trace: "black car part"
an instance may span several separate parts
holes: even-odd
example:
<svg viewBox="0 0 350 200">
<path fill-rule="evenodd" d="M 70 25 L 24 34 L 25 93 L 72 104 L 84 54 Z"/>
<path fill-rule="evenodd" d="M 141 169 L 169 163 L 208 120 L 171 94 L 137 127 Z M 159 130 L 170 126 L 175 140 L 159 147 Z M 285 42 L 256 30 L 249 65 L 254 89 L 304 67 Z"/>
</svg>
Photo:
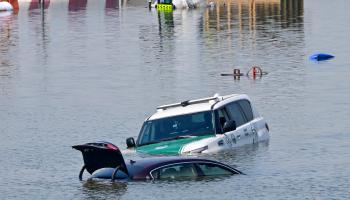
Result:
<svg viewBox="0 0 350 200">
<path fill-rule="evenodd" d="M 82 176 L 85 169 L 91 174 L 95 171 L 99 169 L 108 167 L 110 168 L 114 168 L 115 170 L 111 178 L 114 181 L 114 176 L 119 169 L 128 175 L 129 175 L 124 159 L 118 147 L 108 142 L 97 142 L 95 143 L 88 143 L 81 145 L 76 145 L 71 147 L 82 152 L 84 161 L 84 164 L 79 174 L 79 179 L 82 180 Z"/>
</svg>

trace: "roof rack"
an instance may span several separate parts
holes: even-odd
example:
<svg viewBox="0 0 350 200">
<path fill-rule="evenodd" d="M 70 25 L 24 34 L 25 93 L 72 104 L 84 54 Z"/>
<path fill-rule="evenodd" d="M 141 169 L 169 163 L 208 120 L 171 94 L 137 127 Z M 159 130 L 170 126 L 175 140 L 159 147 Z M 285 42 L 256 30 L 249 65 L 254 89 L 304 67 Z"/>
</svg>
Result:
<svg viewBox="0 0 350 200">
<path fill-rule="evenodd" d="M 181 106 L 184 107 L 192 104 L 196 104 L 208 102 L 212 100 L 215 100 L 216 102 L 220 100 L 219 95 L 220 94 L 216 94 L 212 97 L 202 98 L 201 99 L 189 100 L 183 101 L 178 103 L 170 104 L 159 106 L 158 105 L 157 110 L 165 110 L 169 108 L 177 107 Z"/>
</svg>

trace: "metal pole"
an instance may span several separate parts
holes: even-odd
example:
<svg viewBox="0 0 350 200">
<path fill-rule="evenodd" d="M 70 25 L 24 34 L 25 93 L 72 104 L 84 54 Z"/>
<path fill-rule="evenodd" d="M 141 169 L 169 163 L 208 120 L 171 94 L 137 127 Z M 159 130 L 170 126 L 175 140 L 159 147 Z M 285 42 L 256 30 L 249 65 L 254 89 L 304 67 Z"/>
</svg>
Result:
<svg viewBox="0 0 350 200">
<path fill-rule="evenodd" d="M 151 11 L 152 0 L 148 0 L 148 6 Z"/>
</svg>

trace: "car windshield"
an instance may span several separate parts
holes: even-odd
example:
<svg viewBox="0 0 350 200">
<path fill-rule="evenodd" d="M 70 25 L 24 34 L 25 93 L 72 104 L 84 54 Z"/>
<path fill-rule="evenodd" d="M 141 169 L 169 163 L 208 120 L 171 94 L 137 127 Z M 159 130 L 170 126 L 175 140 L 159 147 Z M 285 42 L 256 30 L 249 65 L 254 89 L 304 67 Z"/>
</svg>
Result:
<svg viewBox="0 0 350 200">
<path fill-rule="evenodd" d="M 138 140 L 138 146 L 161 142 L 162 141 L 172 140 L 184 138 L 189 137 L 202 136 L 207 135 L 214 134 L 212 115 L 212 111 L 201 112 L 188 114 L 164 118 L 153 120 L 146 121 L 143 126 L 140 132 Z"/>
</svg>

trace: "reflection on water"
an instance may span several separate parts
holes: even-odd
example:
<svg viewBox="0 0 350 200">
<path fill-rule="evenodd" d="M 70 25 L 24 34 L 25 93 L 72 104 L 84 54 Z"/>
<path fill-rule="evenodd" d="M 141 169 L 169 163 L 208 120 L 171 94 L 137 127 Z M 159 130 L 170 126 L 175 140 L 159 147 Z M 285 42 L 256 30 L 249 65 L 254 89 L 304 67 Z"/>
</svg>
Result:
<svg viewBox="0 0 350 200">
<path fill-rule="evenodd" d="M 32 25 L 31 29 L 31 33 L 35 35 L 35 41 L 31 41 L 35 43 L 38 48 L 39 49 L 33 52 L 36 57 L 42 62 L 41 65 L 45 65 L 47 64 L 48 54 L 48 49 L 51 39 L 50 41 L 49 33 L 50 29 L 50 25 L 47 20 L 48 13 L 47 9 L 49 5 L 50 1 L 45 2 L 44 7 L 44 9 L 41 9 L 41 6 L 39 1 L 34 0 L 29 4 L 28 18 L 30 25 Z"/>
<path fill-rule="evenodd" d="M 69 0 L 68 10 L 71 11 L 85 10 L 87 5 L 88 0 Z"/>
<path fill-rule="evenodd" d="M 211 28 L 215 28 L 218 30 L 222 30 L 236 28 L 240 30 L 244 28 L 251 30 L 255 30 L 257 25 L 262 24 L 258 22 L 284 22 L 282 25 L 288 27 L 291 25 L 302 25 L 303 15 L 304 9 L 303 4 L 303 0 L 284 0 L 266 1 L 252 0 L 244 1 L 240 0 L 236 1 L 226 0 L 225 1 L 219 0 L 215 0 L 215 7 L 210 7 L 205 11 L 204 18 L 205 24 L 204 22 L 205 31 Z M 227 21 L 225 24 L 227 26 L 222 26 L 221 23 Z"/>
<path fill-rule="evenodd" d="M 174 26 L 174 19 L 173 12 L 163 11 L 158 11 L 157 14 L 158 14 L 159 40 L 159 50 L 162 54 L 157 57 L 158 61 L 162 63 L 168 63 L 171 58 L 174 54 L 175 52 L 173 51 L 174 47 L 174 43 L 172 42 L 164 42 L 164 40 L 167 41 L 173 41 L 172 38 L 173 38 L 175 33 Z"/>
<path fill-rule="evenodd" d="M 165 32 L 170 33 L 174 33 L 173 29 L 174 27 L 174 21 L 173 12 L 165 11 L 159 11 L 156 13 L 158 13 L 159 31 L 160 38 L 161 37 L 163 37 L 162 33 L 163 31 L 161 30 L 165 29 L 164 33 Z M 173 37 L 173 34 L 169 34 L 168 36 L 170 39 L 172 35 Z"/>
<path fill-rule="evenodd" d="M 0 76 L 9 76 L 15 64 L 13 63 L 16 58 L 12 55 L 10 51 L 12 50 L 11 47 L 16 46 L 16 45 L 18 41 L 18 31 L 14 31 L 17 27 L 17 15 L 11 12 L 0 12 Z"/>
<path fill-rule="evenodd" d="M 119 1 L 122 1 L 120 0 L 106 0 L 105 7 L 107 9 L 115 9 L 119 8 Z"/>
<path fill-rule="evenodd" d="M 265 34 L 271 34 L 278 35 L 279 29 L 293 27 L 298 28 L 294 31 L 302 31 L 303 27 L 303 0 L 289 0 L 261 1 L 257 0 L 241 1 L 243 0 L 235 1 L 228 0 L 228 1 L 217 0 L 215 6 L 205 10 L 203 17 L 203 21 L 201 21 L 201 27 L 206 37 L 210 37 L 210 35 L 215 35 L 219 31 L 227 30 L 229 34 L 227 42 L 233 41 L 233 37 L 239 36 L 240 40 L 245 40 L 244 36 L 248 33 L 253 41 Z"/>
<path fill-rule="evenodd" d="M 82 184 L 83 190 L 82 192 L 84 196 L 84 198 L 93 199 L 109 199 L 107 198 L 119 199 L 126 192 L 127 188 L 127 183 L 119 182 L 112 182 L 107 180 L 103 181 L 97 180 L 90 180 L 88 181 L 87 181 Z"/>
<path fill-rule="evenodd" d="M 281 0 L 280 9 L 280 11 L 282 19 L 285 23 L 281 24 L 283 25 L 288 26 L 287 27 L 292 25 L 298 27 L 299 27 L 303 25 L 304 5 L 304 1 L 302 0 Z"/>
<path fill-rule="evenodd" d="M 29 10 L 40 9 L 41 9 L 41 5 L 42 7 L 42 4 L 44 9 L 48 9 L 50 5 L 50 0 L 32 0 L 30 1 Z"/>
<path fill-rule="evenodd" d="M 2 34 L 1 33 L 0 41 L 1 59 L 1 66 L 8 66 L 9 64 L 9 60 L 7 59 L 5 59 L 5 57 L 8 53 L 9 48 L 10 44 L 11 32 L 11 20 L 12 16 L 11 13 L 8 13 L 8 16 L 7 16 L 0 18 L 1 19 L 0 30 Z"/>
</svg>

